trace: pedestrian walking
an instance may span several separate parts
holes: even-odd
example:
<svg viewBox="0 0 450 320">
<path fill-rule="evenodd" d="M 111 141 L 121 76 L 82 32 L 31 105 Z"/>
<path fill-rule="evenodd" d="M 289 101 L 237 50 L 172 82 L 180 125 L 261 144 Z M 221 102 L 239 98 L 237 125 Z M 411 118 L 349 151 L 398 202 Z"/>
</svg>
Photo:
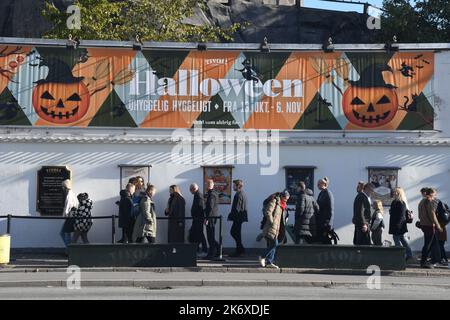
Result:
<svg viewBox="0 0 450 320">
<path fill-rule="evenodd" d="M 208 249 L 206 239 L 204 233 L 204 226 L 205 216 L 204 214 L 205 204 L 203 196 L 200 192 L 197 183 L 190 184 L 190 191 L 193 196 L 193 199 L 191 209 L 191 217 L 193 218 L 192 225 L 189 232 L 189 243 L 197 243 L 197 251 L 198 257 L 205 258 L 208 252 Z M 202 246 L 202 254 L 200 254 L 200 243 Z"/>
<path fill-rule="evenodd" d="M 207 234 L 207 238 L 209 246 L 209 250 L 207 258 L 214 258 L 220 256 L 220 247 L 219 243 L 215 240 L 215 225 L 218 219 L 213 219 L 219 215 L 218 210 L 219 195 L 214 189 L 214 182 L 212 179 L 208 179 L 206 185 L 207 191 L 206 195 L 205 212 L 205 221 Z"/>
<path fill-rule="evenodd" d="M 156 192 L 156 189 L 154 185 L 148 185 L 145 191 L 145 194 L 142 199 L 139 206 L 140 210 L 140 213 L 136 220 L 133 232 L 133 241 L 138 243 L 142 243 L 145 237 L 148 242 L 152 244 L 156 242 L 157 226 L 156 214 L 155 205 L 153 201 L 153 198 Z"/>
<path fill-rule="evenodd" d="M 319 211 L 319 207 L 315 199 L 314 199 L 312 190 L 306 188 L 306 184 L 301 180 L 298 184 L 298 190 L 299 194 L 296 202 L 295 215 L 294 231 L 295 235 L 295 244 L 309 244 L 313 243 L 316 236 L 316 216 Z"/>
<path fill-rule="evenodd" d="M 72 242 L 76 244 L 80 236 L 84 244 L 88 244 L 89 242 L 87 235 L 93 224 L 91 212 L 93 207 L 93 203 L 91 199 L 89 199 L 89 195 L 86 193 L 81 193 L 77 196 L 79 203 L 78 207 L 74 215 L 74 234 Z"/>
<path fill-rule="evenodd" d="M 407 216 L 409 209 L 408 203 L 405 192 L 402 188 L 398 187 L 393 190 L 393 200 L 390 206 L 389 215 L 390 215 L 389 222 L 389 232 L 393 237 L 394 242 L 395 246 L 400 247 L 402 246 L 405 247 L 406 253 L 406 261 L 410 260 L 413 256 L 411 246 L 410 248 L 409 242 L 406 236 L 408 231 L 407 224 Z"/>
<path fill-rule="evenodd" d="M 169 190 L 170 196 L 168 202 L 167 207 L 165 211 L 165 215 L 169 218 L 168 223 L 168 243 L 184 243 L 185 233 L 185 207 L 186 203 L 184 197 L 182 196 L 180 188 L 176 185 L 170 185 Z"/>
<path fill-rule="evenodd" d="M 328 236 L 328 231 L 333 230 L 334 198 L 332 193 L 329 189 L 329 180 L 326 176 L 318 181 L 318 187 L 320 191 L 317 199 L 317 203 L 319 207 L 319 211 L 316 216 L 316 220 L 317 234 L 318 242 L 324 244 L 331 244 L 331 240 Z"/>
<path fill-rule="evenodd" d="M 134 209 L 134 205 L 132 197 L 135 191 L 135 185 L 131 183 L 128 183 L 125 189 L 120 192 L 121 198 L 119 202 L 119 228 L 122 228 L 122 238 L 117 242 L 122 243 L 129 243 L 133 241 L 132 236 L 135 220 Z"/>
<path fill-rule="evenodd" d="M 261 236 L 266 239 L 267 243 L 268 252 L 265 257 L 259 259 L 261 266 L 265 267 L 278 269 L 279 267 L 275 264 L 276 250 L 280 241 L 285 237 L 285 221 L 287 205 L 290 195 L 286 189 L 285 191 L 273 195 L 265 201 L 264 212 L 265 222 Z"/>
<path fill-rule="evenodd" d="M 383 205 L 381 201 L 377 200 L 374 200 L 372 206 L 374 210 L 374 211 L 372 215 L 372 218 L 370 222 L 370 227 L 372 243 L 377 246 L 382 246 L 382 234 L 383 230 L 385 227 L 383 217 Z"/>
<path fill-rule="evenodd" d="M 232 222 L 230 233 L 236 243 L 236 247 L 235 252 L 229 256 L 235 257 L 239 257 L 245 253 L 245 249 L 242 243 L 242 238 L 241 234 L 242 230 L 242 224 L 248 221 L 247 204 L 247 198 L 245 193 L 243 190 L 244 185 L 242 180 L 233 180 L 233 190 L 236 192 L 233 199 L 231 211 L 227 219 Z"/>
<path fill-rule="evenodd" d="M 60 235 L 66 247 L 71 243 L 72 238 L 72 234 L 74 231 L 74 221 L 73 216 L 77 209 L 79 202 L 75 194 L 72 189 L 72 184 L 71 180 L 67 179 L 62 182 L 62 188 L 66 195 L 65 198 L 65 202 L 62 214 L 66 218 L 60 231 Z"/>
<path fill-rule="evenodd" d="M 370 236 L 369 223 L 371 219 L 372 215 L 371 210 L 371 196 L 373 192 L 373 186 L 370 182 L 364 185 L 362 192 L 358 193 L 354 201 L 353 210 L 353 218 L 352 220 L 355 226 L 354 237 L 353 241 L 354 245 L 371 245 Z"/>
<path fill-rule="evenodd" d="M 420 222 L 419 223 L 421 229 L 424 235 L 424 244 L 422 249 L 421 266 L 423 268 L 433 268 L 434 264 L 435 264 L 441 261 L 436 261 L 437 257 L 434 257 L 434 261 L 432 258 L 431 264 L 427 261 L 429 257 L 433 247 L 438 240 L 436 234 L 438 232 L 444 232 L 440 225 L 437 219 L 436 213 L 437 205 L 435 201 L 434 201 L 436 193 L 434 189 L 430 188 L 427 188 L 424 193 L 425 194 L 425 198 L 421 200 L 418 206 L 419 218 Z"/>
</svg>

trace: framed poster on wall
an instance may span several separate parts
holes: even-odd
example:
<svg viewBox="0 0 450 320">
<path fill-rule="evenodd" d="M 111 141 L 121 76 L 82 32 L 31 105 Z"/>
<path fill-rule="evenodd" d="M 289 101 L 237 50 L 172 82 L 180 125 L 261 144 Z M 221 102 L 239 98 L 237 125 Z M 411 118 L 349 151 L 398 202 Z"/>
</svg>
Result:
<svg viewBox="0 0 450 320">
<path fill-rule="evenodd" d="M 286 175 L 286 189 L 289 191 L 290 195 L 288 202 L 291 205 L 296 203 L 298 196 L 298 184 L 300 181 L 304 181 L 306 185 L 306 188 L 310 189 L 314 192 L 314 172 L 315 166 L 288 166 L 284 167 Z"/>
<path fill-rule="evenodd" d="M 130 178 L 140 176 L 144 179 L 145 186 L 149 181 L 150 183 L 150 171 L 151 165 L 145 165 L 135 164 L 137 165 L 129 164 L 121 164 L 120 166 L 119 164 L 120 172 L 120 182 L 121 190 L 125 189 L 126 185 L 127 185 Z"/>
<path fill-rule="evenodd" d="M 393 200 L 392 193 L 394 189 L 398 186 L 398 171 L 402 168 L 394 167 L 368 167 L 368 181 L 374 185 L 374 194 L 372 198 L 374 200 L 379 200 L 383 202 L 383 206 L 389 206 Z"/>
<path fill-rule="evenodd" d="M 218 192 L 219 196 L 219 204 L 231 204 L 232 200 L 232 166 L 204 166 L 203 169 L 203 178 L 204 193 L 206 193 L 206 183 L 208 179 L 212 179 L 214 182 L 214 189 Z"/>
</svg>

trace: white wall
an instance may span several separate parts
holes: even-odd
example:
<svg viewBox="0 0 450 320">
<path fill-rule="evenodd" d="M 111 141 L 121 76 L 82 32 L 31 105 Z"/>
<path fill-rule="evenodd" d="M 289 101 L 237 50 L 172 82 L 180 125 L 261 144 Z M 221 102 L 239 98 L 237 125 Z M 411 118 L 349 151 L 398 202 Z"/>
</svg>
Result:
<svg viewBox="0 0 450 320">
<path fill-rule="evenodd" d="M 74 192 L 88 192 L 94 202 L 93 215 L 109 215 L 117 213 L 117 206 L 113 203 L 118 200 L 119 184 L 119 171 L 118 164 L 129 163 L 150 163 L 154 166 L 151 171 L 151 182 L 157 186 L 158 191 L 155 197 L 158 215 L 162 216 L 168 194 L 168 187 L 172 184 L 179 184 L 187 200 L 187 214 L 189 214 L 192 197 L 187 188 L 192 181 L 202 185 L 202 169 L 198 166 L 173 165 L 169 163 L 170 145 L 105 144 L 101 145 L 87 144 L 36 144 L 12 143 L 2 145 L 0 153 L 0 214 L 37 215 L 35 210 L 36 196 L 36 175 L 39 168 L 44 165 L 67 165 L 73 170 Z M 399 185 L 405 188 L 411 206 L 417 215 L 417 206 L 419 199 L 419 189 L 423 186 L 433 186 L 439 189 L 439 197 L 450 202 L 449 186 L 450 176 L 450 154 L 447 147 L 426 147 L 352 146 L 283 146 L 280 150 L 280 169 L 277 175 L 261 177 L 258 165 L 235 165 L 232 177 L 244 179 L 249 201 L 249 223 L 243 225 L 244 244 L 248 247 L 259 247 L 263 245 L 255 241 L 261 217 L 261 203 L 268 194 L 283 189 L 285 185 L 285 173 L 282 167 L 286 165 L 316 165 L 315 180 L 326 175 L 330 178 L 332 191 L 335 197 L 336 214 L 334 222 L 342 244 L 350 244 L 353 236 L 353 226 L 351 222 L 353 201 L 355 194 L 355 182 L 368 179 L 367 166 L 397 166 L 402 168 L 399 172 Z M 12 226 L 12 247 L 58 247 L 63 245 L 58 235 L 61 222 L 57 221 L 14 220 Z M 91 242 L 109 242 L 111 238 L 111 220 L 101 222 L 97 219 L 89 235 Z M 414 249 L 418 250 L 421 245 L 421 233 L 413 225 L 409 225 Z M 229 235 L 230 223 L 224 222 L 224 244 L 227 248 L 233 246 L 233 241 Z M 166 222 L 160 221 L 158 241 L 166 241 Z M 231 205 L 220 205 L 220 213 L 226 217 Z M 6 221 L 0 223 L 3 233 L 6 228 Z M 391 240 L 386 231 L 385 238 Z M 386 213 L 386 223 L 390 219 Z"/>
</svg>

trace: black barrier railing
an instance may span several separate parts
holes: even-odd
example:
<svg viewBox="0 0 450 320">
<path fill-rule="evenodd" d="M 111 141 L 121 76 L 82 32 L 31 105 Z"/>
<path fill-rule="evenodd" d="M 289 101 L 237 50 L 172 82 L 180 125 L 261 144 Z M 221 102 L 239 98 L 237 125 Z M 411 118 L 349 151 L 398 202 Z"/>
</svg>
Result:
<svg viewBox="0 0 450 320">
<path fill-rule="evenodd" d="M 223 259 L 223 235 L 222 237 L 223 230 L 222 215 L 217 217 L 202 218 L 184 217 L 156 217 L 157 220 L 199 220 L 203 221 L 208 220 L 215 220 L 219 219 L 219 259 Z M 0 215 L 0 219 L 7 219 L 7 234 L 11 234 L 11 225 L 12 219 L 24 219 L 47 220 L 64 220 L 68 217 L 44 216 L 28 216 L 6 215 Z M 109 216 L 95 216 L 89 217 L 94 220 L 97 219 L 111 219 L 112 223 L 112 243 L 115 244 L 116 225 L 116 221 L 117 215 L 113 215 Z"/>
</svg>

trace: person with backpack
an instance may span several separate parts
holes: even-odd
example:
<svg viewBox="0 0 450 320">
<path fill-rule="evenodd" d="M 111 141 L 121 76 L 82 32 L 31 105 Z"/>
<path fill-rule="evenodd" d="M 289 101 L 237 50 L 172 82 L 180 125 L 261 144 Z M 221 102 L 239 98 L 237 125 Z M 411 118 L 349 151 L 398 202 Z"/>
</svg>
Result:
<svg viewBox="0 0 450 320">
<path fill-rule="evenodd" d="M 382 246 L 382 232 L 385 227 L 383 219 L 383 205 L 381 201 L 377 200 L 374 200 L 372 206 L 374 210 L 370 223 L 369 227 L 370 225 L 372 243 L 377 246 Z"/>
<path fill-rule="evenodd" d="M 87 235 L 88 232 L 92 226 L 92 218 L 91 214 L 92 208 L 92 201 L 89 197 L 87 193 L 81 193 L 77 196 L 79 203 L 78 207 L 74 215 L 74 235 L 71 243 L 77 243 L 80 235 L 84 244 L 89 243 Z"/>
<path fill-rule="evenodd" d="M 318 181 L 318 187 L 320 191 L 317 199 L 317 203 L 319 207 L 319 211 L 316 216 L 317 239 L 319 243 L 326 244 L 331 244 L 331 240 L 328 236 L 328 232 L 333 229 L 334 203 L 334 199 L 333 195 L 329 189 L 329 180 L 326 176 Z"/>
<path fill-rule="evenodd" d="M 135 185 L 131 183 L 128 183 L 125 189 L 120 191 L 121 198 L 119 202 L 119 228 L 122 228 L 122 238 L 117 243 L 128 243 L 132 242 L 132 234 L 135 221 L 135 217 L 133 212 L 134 208 L 134 205 L 132 197 L 135 191 Z"/>
<path fill-rule="evenodd" d="M 276 249 L 279 243 L 284 241 L 285 233 L 285 219 L 287 206 L 287 202 L 290 196 L 289 192 L 286 190 L 282 192 L 272 195 L 264 201 L 264 214 L 265 220 L 263 230 L 261 236 L 265 238 L 267 242 L 267 246 L 269 250 L 265 257 L 259 259 L 261 266 L 264 267 L 278 269 L 279 267 L 274 264 L 276 253 Z"/>
<path fill-rule="evenodd" d="M 295 211 L 295 225 L 294 223 L 295 243 L 298 244 L 312 244 L 316 236 L 316 216 L 319 211 L 319 207 L 316 201 L 313 196 L 312 190 L 306 188 L 305 182 L 301 181 L 298 184 L 299 195 L 297 199 Z"/>
<path fill-rule="evenodd" d="M 405 193 L 403 189 L 398 187 L 393 190 L 393 196 L 394 200 L 392 201 L 389 212 L 390 217 L 389 222 L 389 232 L 393 237 L 394 242 L 395 246 L 399 247 L 403 246 L 406 250 L 406 255 L 405 259 L 407 261 L 413 258 L 412 250 L 406 237 L 408 230 L 407 226 L 408 220 L 408 215 L 409 209 L 408 204 Z M 410 218 L 410 223 L 412 223 L 412 215 Z"/>
</svg>

